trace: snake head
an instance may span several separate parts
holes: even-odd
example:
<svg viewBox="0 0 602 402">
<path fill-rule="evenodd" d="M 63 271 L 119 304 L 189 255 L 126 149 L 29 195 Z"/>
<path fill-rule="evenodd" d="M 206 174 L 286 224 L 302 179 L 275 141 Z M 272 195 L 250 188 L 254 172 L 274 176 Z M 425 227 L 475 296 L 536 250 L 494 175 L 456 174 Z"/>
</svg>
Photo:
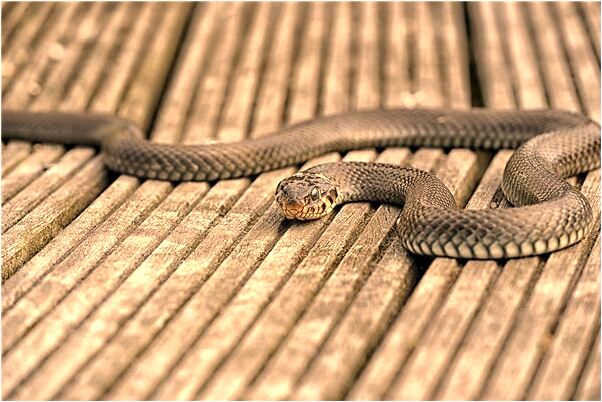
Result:
<svg viewBox="0 0 602 402">
<path fill-rule="evenodd" d="M 334 207 L 337 199 L 337 191 L 335 185 L 325 176 L 321 174 L 306 171 L 298 173 L 283 180 L 278 185 L 276 191 L 276 199 L 282 210 L 284 215 L 288 219 L 307 220 L 318 219 L 330 213 Z"/>
</svg>

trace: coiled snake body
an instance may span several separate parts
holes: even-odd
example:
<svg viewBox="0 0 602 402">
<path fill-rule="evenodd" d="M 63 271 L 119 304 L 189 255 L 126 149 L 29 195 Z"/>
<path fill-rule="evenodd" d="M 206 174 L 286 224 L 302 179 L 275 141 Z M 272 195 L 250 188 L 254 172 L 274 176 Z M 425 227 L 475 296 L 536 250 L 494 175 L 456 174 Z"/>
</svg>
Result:
<svg viewBox="0 0 602 402">
<path fill-rule="evenodd" d="M 320 118 L 284 128 L 274 135 L 237 143 L 187 146 L 150 143 L 133 124 L 113 116 L 2 111 L 2 134 L 6 137 L 37 141 L 101 146 L 107 166 L 118 172 L 152 179 L 208 181 L 246 176 L 299 163 L 323 153 L 369 147 L 402 146 L 465 147 L 489 150 L 518 147 L 506 166 L 502 184 L 503 193 L 516 208 L 476 210 L 458 210 L 453 196 L 437 176 L 409 167 L 371 163 L 336 163 L 320 165 L 283 180 L 277 187 L 276 197 L 286 218 L 316 219 L 330 212 L 334 206 L 347 202 L 368 200 L 404 205 L 396 224 L 403 244 L 411 252 L 429 255 L 482 259 L 519 257 L 550 252 L 571 245 L 583 238 L 592 225 L 593 213 L 589 203 L 579 191 L 562 179 L 600 166 L 600 125 L 581 115 L 557 110 L 509 111 L 477 109 L 468 110 L 395 109 L 352 112 Z"/>
</svg>

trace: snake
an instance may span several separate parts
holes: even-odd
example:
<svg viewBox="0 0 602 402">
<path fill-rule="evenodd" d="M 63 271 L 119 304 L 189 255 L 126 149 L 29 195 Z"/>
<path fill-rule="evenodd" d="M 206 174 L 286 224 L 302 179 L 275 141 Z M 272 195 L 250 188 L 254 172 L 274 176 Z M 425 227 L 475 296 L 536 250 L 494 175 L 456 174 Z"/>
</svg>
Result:
<svg viewBox="0 0 602 402">
<path fill-rule="evenodd" d="M 318 165 L 285 178 L 277 185 L 275 198 L 285 218 L 303 220 L 322 218 L 342 204 L 363 201 L 393 204 L 402 207 L 394 223 L 403 246 L 413 254 L 468 259 L 507 259 L 549 253 L 572 245 L 584 238 L 593 225 L 594 215 L 591 205 L 582 193 L 564 179 L 600 167 L 600 125 L 580 113 L 551 109 L 529 110 L 505 110 L 482 108 L 461 110 L 424 108 L 360 110 L 325 116 L 286 126 L 272 134 L 232 143 L 188 145 L 156 143 L 145 139 L 144 132 L 132 122 L 113 115 L 2 110 L 2 137 L 31 141 L 98 146 L 103 153 L 106 166 L 113 171 L 142 178 L 175 181 L 211 181 L 253 176 L 263 172 L 299 164 L 325 153 L 365 148 L 405 147 L 468 148 L 489 151 L 515 149 L 504 169 L 501 184 L 502 192 L 511 205 L 509 208 L 459 209 L 452 193 L 436 175 L 412 167 L 395 164 L 360 162 L 337 162 Z"/>
</svg>

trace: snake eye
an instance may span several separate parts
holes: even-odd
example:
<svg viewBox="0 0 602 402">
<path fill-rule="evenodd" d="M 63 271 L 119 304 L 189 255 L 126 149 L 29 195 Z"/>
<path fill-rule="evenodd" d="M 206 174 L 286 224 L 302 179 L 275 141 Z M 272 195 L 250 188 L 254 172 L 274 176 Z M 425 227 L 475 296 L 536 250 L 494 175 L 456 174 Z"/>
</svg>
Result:
<svg viewBox="0 0 602 402">
<path fill-rule="evenodd" d="M 319 192 L 317 188 L 313 188 L 310 193 L 310 197 L 314 200 L 318 199 L 319 195 Z"/>
</svg>

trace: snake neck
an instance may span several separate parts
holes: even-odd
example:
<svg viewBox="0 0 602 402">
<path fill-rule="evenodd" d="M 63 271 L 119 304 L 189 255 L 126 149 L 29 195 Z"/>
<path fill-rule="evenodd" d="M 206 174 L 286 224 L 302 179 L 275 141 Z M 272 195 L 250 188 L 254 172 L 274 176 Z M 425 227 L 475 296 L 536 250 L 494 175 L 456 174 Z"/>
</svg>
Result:
<svg viewBox="0 0 602 402">
<path fill-rule="evenodd" d="M 427 172 L 412 167 L 381 163 L 351 162 L 342 162 L 319 165 L 307 171 L 324 175 L 335 184 L 337 192 L 337 198 L 335 202 L 338 205 L 349 202 L 367 201 L 394 204 L 408 207 L 412 205 L 411 211 L 414 207 L 432 207 L 446 209 L 457 209 L 456 203 L 452 194 L 438 177 Z"/>
</svg>

